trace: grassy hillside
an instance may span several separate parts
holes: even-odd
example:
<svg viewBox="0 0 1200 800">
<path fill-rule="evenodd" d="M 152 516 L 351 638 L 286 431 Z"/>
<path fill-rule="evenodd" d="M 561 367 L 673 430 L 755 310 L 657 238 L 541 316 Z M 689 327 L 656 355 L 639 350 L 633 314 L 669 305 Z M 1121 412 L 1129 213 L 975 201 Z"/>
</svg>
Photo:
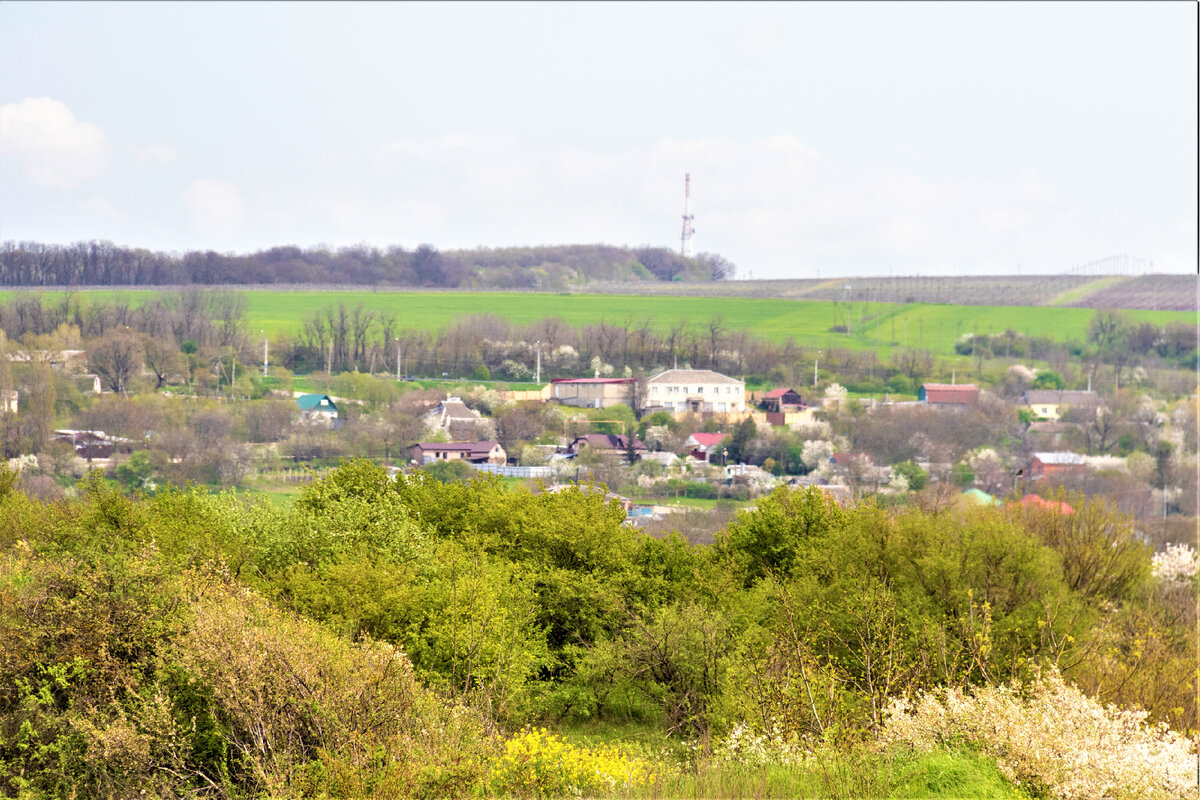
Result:
<svg viewBox="0 0 1200 800">
<path fill-rule="evenodd" d="M 895 347 L 916 347 L 943 354 L 951 353 L 955 339 L 966 333 L 999 333 L 1010 328 L 1022 334 L 1064 340 L 1083 339 L 1095 311 L 1089 308 L 879 303 L 875 302 L 840 303 L 825 301 L 730 297 L 606 295 L 502 292 L 416 292 L 337 290 L 253 290 L 245 292 L 249 330 L 274 335 L 299 333 L 304 317 L 328 305 L 340 303 L 395 314 L 400 328 L 442 330 L 468 314 L 492 314 L 518 324 L 529 324 L 553 315 L 574 326 L 603 323 L 634 328 L 646 324 L 661 331 L 680 324 L 702 331 L 716 318 L 726 331 L 745 330 L 779 343 L 791 338 L 804 347 L 874 349 L 884 354 Z M 1194 322 L 1194 312 L 1129 310 L 1128 317 L 1162 324 L 1174 321 Z M 119 296 L 136 305 L 157 292 L 97 290 L 84 293 L 90 298 L 106 301 Z M 848 326 L 848 333 L 830 332 L 834 326 Z"/>
</svg>

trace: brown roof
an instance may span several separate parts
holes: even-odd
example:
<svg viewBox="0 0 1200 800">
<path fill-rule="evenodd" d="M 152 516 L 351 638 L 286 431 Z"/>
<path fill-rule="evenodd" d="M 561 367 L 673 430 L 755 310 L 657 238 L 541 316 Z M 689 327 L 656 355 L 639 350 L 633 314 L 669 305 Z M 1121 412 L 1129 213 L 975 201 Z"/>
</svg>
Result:
<svg viewBox="0 0 1200 800">
<path fill-rule="evenodd" d="M 979 392 L 978 388 L 973 384 L 938 384 L 928 383 L 921 386 L 925 393 L 925 403 L 970 404 L 977 401 Z"/>
<path fill-rule="evenodd" d="M 587 434 L 576 437 L 571 444 L 571 448 L 575 449 L 579 444 L 585 444 L 602 449 L 625 450 L 628 446 L 628 439 L 625 435 L 602 434 Z M 634 449 L 646 449 L 645 445 L 639 440 L 634 439 Z"/>
</svg>

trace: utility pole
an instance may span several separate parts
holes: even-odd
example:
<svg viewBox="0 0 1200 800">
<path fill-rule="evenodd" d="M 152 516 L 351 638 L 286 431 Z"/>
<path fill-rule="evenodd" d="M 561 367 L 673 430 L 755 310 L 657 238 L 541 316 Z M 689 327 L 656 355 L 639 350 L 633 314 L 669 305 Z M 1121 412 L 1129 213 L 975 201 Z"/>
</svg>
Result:
<svg viewBox="0 0 1200 800">
<path fill-rule="evenodd" d="M 685 173 L 685 204 L 684 208 L 681 239 L 681 255 L 690 259 L 694 255 L 693 234 L 694 233 L 693 222 L 694 217 L 690 212 L 689 208 L 690 204 L 690 173 Z"/>
<path fill-rule="evenodd" d="M 819 357 L 822 352 L 818 350 L 817 355 L 814 360 L 813 386 L 816 387 L 818 382 L 818 373 Z"/>
<path fill-rule="evenodd" d="M 263 375 L 264 379 L 268 377 L 268 371 L 269 341 L 265 335 L 265 331 L 259 330 L 264 336 L 264 354 Z"/>
<path fill-rule="evenodd" d="M 540 368 L 541 364 L 540 355 L 540 340 L 535 343 L 536 351 L 536 360 L 535 383 L 540 384 Z"/>
<path fill-rule="evenodd" d="M 396 337 L 397 358 L 396 377 L 396 381 L 401 381 L 401 347 L 399 338 Z"/>
</svg>

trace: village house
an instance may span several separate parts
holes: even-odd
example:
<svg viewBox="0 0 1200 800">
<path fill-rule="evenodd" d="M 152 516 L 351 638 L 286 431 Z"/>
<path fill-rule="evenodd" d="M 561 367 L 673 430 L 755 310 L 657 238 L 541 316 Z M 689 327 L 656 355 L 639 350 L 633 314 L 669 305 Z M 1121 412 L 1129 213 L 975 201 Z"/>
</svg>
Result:
<svg viewBox="0 0 1200 800">
<path fill-rule="evenodd" d="M 1034 452 L 1032 456 L 1028 474 L 1029 480 L 1034 481 L 1048 479 L 1062 478 L 1080 474 L 1086 469 L 1086 462 L 1083 456 L 1075 453 L 1067 452 Z"/>
<path fill-rule="evenodd" d="M 59 372 L 81 372 L 86 370 L 87 362 L 87 353 L 83 350 L 73 349 L 51 350 L 17 350 L 6 353 L 5 357 L 8 361 L 18 363 L 49 363 L 52 369 Z"/>
<path fill-rule="evenodd" d="M 1078 390 L 1028 390 L 1022 394 L 1023 403 L 1034 416 L 1042 420 L 1059 421 L 1068 408 L 1077 407 L 1099 410 L 1099 399 L 1095 392 Z"/>
<path fill-rule="evenodd" d="M 719 463 L 723 460 L 721 442 L 727 438 L 729 434 L 720 432 L 712 433 L 697 432 L 690 435 L 684 444 L 690 448 L 689 455 L 696 460 L 714 463 Z"/>
<path fill-rule="evenodd" d="M 799 392 L 792 388 L 785 387 L 772 390 L 764 395 L 760 403 L 769 424 L 776 427 L 808 424 L 813 422 L 814 408 L 804 403 Z"/>
<path fill-rule="evenodd" d="M 551 381 L 551 399 L 563 405 L 599 409 L 621 404 L 633 407 L 635 378 L 584 378 L 582 379 L 555 379 Z"/>
<path fill-rule="evenodd" d="M 449 396 L 423 417 L 424 426 L 431 431 L 444 433 L 453 441 L 476 441 L 480 433 L 480 426 L 485 422 L 479 412 L 467 407 L 459 397 Z"/>
<path fill-rule="evenodd" d="M 745 382 L 708 370 L 671 369 L 661 372 L 647 380 L 646 406 L 650 408 L 662 409 L 675 414 L 705 414 L 740 413 L 745 411 Z"/>
<path fill-rule="evenodd" d="M 496 441 L 477 441 L 468 443 L 464 442 L 449 443 L 429 442 L 419 442 L 409 447 L 410 461 L 417 464 L 427 464 L 439 461 L 447 461 L 462 460 L 471 463 L 506 464 L 507 454 L 503 447 Z"/>
<path fill-rule="evenodd" d="M 16 390 L 4 390 L 0 392 L 0 413 L 10 413 L 14 414 L 18 413 L 19 401 L 19 392 Z"/>
<path fill-rule="evenodd" d="M 57 429 L 52 432 L 52 440 L 66 442 L 71 444 L 77 455 L 90 463 L 96 460 L 105 460 L 111 458 L 116 452 L 131 453 L 134 445 L 130 440 L 122 437 L 111 436 L 100 430 Z"/>
<path fill-rule="evenodd" d="M 577 455 L 586 450 L 591 450 L 606 455 L 622 458 L 626 457 L 629 447 L 629 439 L 626 435 L 606 434 L 593 434 L 578 435 L 568 446 L 567 450 L 569 454 Z M 642 441 L 634 439 L 633 444 L 634 452 L 641 452 L 647 449 Z"/>
<path fill-rule="evenodd" d="M 964 408 L 977 403 L 979 396 L 979 388 L 973 384 L 946 384 L 926 383 L 921 386 L 918 392 L 918 402 L 945 408 Z"/>
<path fill-rule="evenodd" d="M 339 413 L 336 405 L 331 397 L 325 394 L 301 394 L 295 398 L 296 404 L 300 412 L 299 422 L 303 425 L 332 427 L 336 427 L 339 423 Z"/>
</svg>

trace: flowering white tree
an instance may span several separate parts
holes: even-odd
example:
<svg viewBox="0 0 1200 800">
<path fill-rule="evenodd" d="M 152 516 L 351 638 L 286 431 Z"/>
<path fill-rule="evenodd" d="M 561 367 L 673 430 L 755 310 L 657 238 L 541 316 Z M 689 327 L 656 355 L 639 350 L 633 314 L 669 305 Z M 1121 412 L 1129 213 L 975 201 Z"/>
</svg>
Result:
<svg viewBox="0 0 1200 800">
<path fill-rule="evenodd" d="M 1083 800 L 1093 798 L 1180 798 L 1194 796 L 1192 743 L 1165 725 L 1146 724 L 1147 712 L 1106 706 L 1064 682 L 1057 671 L 1050 671 L 1023 693 L 1017 686 L 975 687 L 970 694 L 949 688 L 942 697 L 925 693 L 914 702 L 903 698 L 891 701 L 883 740 L 925 750 L 968 743 L 997 758 L 999 769 L 1011 780 L 1064 800 Z"/>
<path fill-rule="evenodd" d="M 1182 543 L 1167 545 L 1164 552 L 1154 555 L 1152 563 L 1152 570 L 1155 577 L 1168 582 L 1185 582 L 1200 570 L 1200 559 L 1196 550 L 1189 545 Z"/>
</svg>

